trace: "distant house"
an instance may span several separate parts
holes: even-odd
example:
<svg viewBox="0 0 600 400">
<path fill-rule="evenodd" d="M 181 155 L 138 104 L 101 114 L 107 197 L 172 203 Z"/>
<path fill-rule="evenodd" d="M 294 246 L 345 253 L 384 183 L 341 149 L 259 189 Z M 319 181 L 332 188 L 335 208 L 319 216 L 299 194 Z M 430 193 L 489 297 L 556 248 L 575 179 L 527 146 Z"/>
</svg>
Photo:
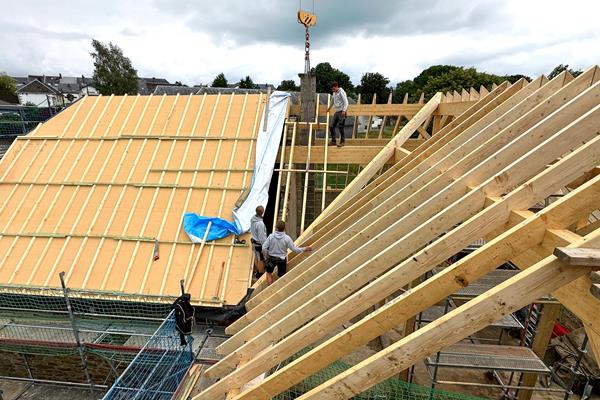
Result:
<svg viewBox="0 0 600 400">
<path fill-rule="evenodd" d="M 275 86 L 271 84 L 265 83 L 261 84 L 255 84 L 255 88 L 253 89 L 258 89 L 262 91 L 268 91 L 269 87 L 273 92 L 275 90 Z M 238 83 L 228 84 L 227 87 L 229 89 L 240 89 L 240 82 L 236 82 Z"/>
<path fill-rule="evenodd" d="M 63 94 L 57 89 L 48 84 L 42 82 L 36 78 L 21 87 L 17 88 L 16 92 L 19 99 L 19 103 L 23 105 L 32 105 L 40 107 L 47 107 L 64 106 L 65 102 Z"/>
<path fill-rule="evenodd" d="M 138 93 L 144 95 L 152 94 L 158 86 L 170 86 L 171 84 L 166 79 L 162 78 L 156 78 L 138 78 Z"/>
<path fill-rule="evenodd" d="M 51 106 L 69 104 L 84 96 L 88 96 L 100 95 L 93 81 L 93 78 L 83 76 L 77 77 L 64 76 L 60 75 L 29 75 L 26 77 L 12 77 L 16 83 L 19 102 L 22 104 L 30 103 L 44 107 L 48 106 L 48 100 Z M 163 86 L 172 86 L 165 78 L 138 78 L 138 93 L 144 95 L 155 93 L 156 89 Z M 46 102 L 46 95 L 50 96 Z"/>
</svg>

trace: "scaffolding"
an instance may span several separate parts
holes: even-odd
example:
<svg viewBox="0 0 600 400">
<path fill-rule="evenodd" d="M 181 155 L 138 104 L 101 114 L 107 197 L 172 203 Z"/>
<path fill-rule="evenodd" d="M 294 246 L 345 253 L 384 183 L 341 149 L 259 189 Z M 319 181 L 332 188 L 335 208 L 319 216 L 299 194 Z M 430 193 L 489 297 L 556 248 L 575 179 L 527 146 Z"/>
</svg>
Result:
<svg viewBox="0 0 600 400">
<path fill-rule="evenodd" d="M 25 381 L 35 384 L 44 383 L 88 387 L 92 394 L 96 390 L 106 388 L 113 382 L 146 345 L 157 329 L 169 314 L 171 308 L 169 304 L 139 303 L 75 297 L 64 281 L 63 274 L 58 274 L 63 288 L 46 288 L 43 296 L 14 293 L 15 287 L 0 287 L 0 352 L 14 355 L 16 363 L 14 376 L 1 376 L 2 379 Z M 79 360 L 79 365 L 70 377 L 49 377 L 47 371 L 39 371 L 34 361 L 41 357 L 65 357 Z M 92 358 L 95 366 L 90 368 L 89 362 Z M 103 375 L 99 370 L 109 371 Z"/>
<path fill-rule="evenodd" d="M 136 400 L 167 400 L 171 399 L 194 360 L 191 336 L 186 345 L 181 345 L 178 332 L 176 331 L 174 310 L 169 315 L 109 390 L 102 400 L 117 400 L 121 399 Z"/>
</svg>

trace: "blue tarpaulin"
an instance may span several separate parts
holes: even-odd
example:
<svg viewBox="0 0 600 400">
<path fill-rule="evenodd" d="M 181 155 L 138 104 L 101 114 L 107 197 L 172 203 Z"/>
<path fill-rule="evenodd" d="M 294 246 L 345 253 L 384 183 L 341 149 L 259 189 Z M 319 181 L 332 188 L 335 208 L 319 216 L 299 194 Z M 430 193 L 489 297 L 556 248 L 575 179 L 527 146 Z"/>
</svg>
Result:
<svg viewBox="0 0 600 400">
<path fill-rule="evenodd" d="M 290 95 L 285 92 L 275 91 L 269 98 L 268 116 L 266 130 L 263 126 L 264 118 L 261 119 L 257 140 L 254 171 L 249 193 L 244 202 L 239 208 L 233 210 L 233 223 L 222 218 L 201 216 L 191 212 L 184 213 L 183 224 L 184 230 L 191 240 L 196 243 L 202 242 L 210 222 L 210 228 L 206 238 L 207 241 L 223 238 L 231 234 L 238 235 L 249 230 L 250 220 L 258 205 L 266 206 L 268 201 L 268 190 L 281 140 L 287 107 Z"/>
<path fill-rule="evenodd" d="M 183 227 L 185 232 L 193 236 L 198 239 L 192 241 L 201 241 L 204 237 L 209 223 L 211 223 L 210 230 L 206 238 L 206 241 L 216 240 L 227 236 L 231 234 L 237 235 L 241 234 L 236 225 L 224 219 L 216 217 L 208 217 L 200 216 L 194 213 L 189 212 L 184 214 Z"/>
</svg>

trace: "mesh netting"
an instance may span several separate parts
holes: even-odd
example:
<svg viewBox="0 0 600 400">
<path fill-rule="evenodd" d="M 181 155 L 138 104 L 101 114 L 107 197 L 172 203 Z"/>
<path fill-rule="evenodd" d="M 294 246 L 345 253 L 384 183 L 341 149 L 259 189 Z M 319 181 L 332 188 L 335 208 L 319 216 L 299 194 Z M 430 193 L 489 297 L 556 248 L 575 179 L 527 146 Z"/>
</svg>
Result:
<svg viewBox="0 0 600 400">
<path fill-rule="evenodd" d="M 398 379 L 391 378 L 382 382 L 368 390 L 354 397 L 355 400 L 400 400 L 404 399 L 411 400 L 484 400 L 478 397 L 431 388 L 409 383 Z M 309 391 L 350 368 L 351 365 L 338 360 L 290 389 L 274 398 L 277 400 L 290 400 L 298 398 Z M 288 364 L 311 349 L 306 349 L 287 360 L 282 366 Z"/>
<path fill-rule="evenodd" d="M 129 319 L 139 318 L 144 320 L 151 319 L 162 321 L 169 313 L 171 309 L 170 303 L 145 303 L 134 301 L 109 300 L 77 297 L 77 292 L 69 290 L 69 297 L 74 314 L 100 316 L 125 316 Z M 44 288 L 41 295 L 32 295 L 21 293 L 10 293 L 15 289 L 6 287 L 0 287 L 0 310 L 16 310 L 36 311 L 55 314 L 68 314 L 66 302 L 62 289 L 54 288 Z"/>
<path fill-rule="evenodd" d="M 170 400 L 193 361 L 192 345 L 190 340 L 184 347 L 180 343 L 180 338 L 175 326 L 175 317 L 173 311 L 137 355 L 131 363 L 106 394 L 103 400 L 131 399 L 145 399 Z"/>
<path fill-rule="evenodd" d="M 74 311 L 71 320 L 64 295 L 58 296 L 19 296 L 4 294 L 0 296 L 0 327 L 0 351 L 52 356 L 57 355 L 70 355 L 78 353 L 77 334 L 81 344 L 89 352 L 111 360 L 128 362 L 138 353 L 161 323 L 161 319 L 148 317 L 168 314 L 165 305 L 154 306 L 139 304 L 136 309 L 133 303 L 124 306 L 96 300 L 69 298 Z M 129 308 L 134 316 L 138 315 L 139 319 L 123 314 Z"/>
</svg>

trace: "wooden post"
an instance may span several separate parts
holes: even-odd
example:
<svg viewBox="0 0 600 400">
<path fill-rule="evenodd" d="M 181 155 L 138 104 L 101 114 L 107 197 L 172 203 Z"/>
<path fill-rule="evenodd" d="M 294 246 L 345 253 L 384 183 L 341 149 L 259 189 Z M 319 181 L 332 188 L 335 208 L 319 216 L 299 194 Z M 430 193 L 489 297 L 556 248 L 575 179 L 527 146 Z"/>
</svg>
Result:
<svg viewBox="0 0 600 400">
<path fill-rule="evenodd" d="M 354 120 L 352 132 L 352 139 L 354 139 L 356 138 L 358 122 L 359 117 L 357 114 L 354 118 Z M 361 103 L 361 95 L 359 92 L 357 100 L 357 104 L 360 105 Z"/>
<path fill-rule="evenodd" d="M 369 115 L 368 122 L 366 128 L 365 135 L 365 137 L 367 140 L 370 132 L 373 116 L 371 115 Z M 377 95 L 375 92 L 373 95 L 372 101 L 372 105 L 375 105 L 376 103 L 376 99 Z"/>
<path fill-rule="evenodd" d="M 532 347 L 532 349 L 541 360 L 543 360 L 549 344 L 554 326 L 555 322 L 560 314 L 561 305 L 556 303 L 548 303 L 543 306 L 541 319 L 538 324 Z M 525 387 L 534 387 L 537 381 L 537 374 L 533 373 L 527 373 L 523 375 L 523 379 L 521 385 Z M 518 390 L 518 400 L 530 400 L 533 394 L 533 390 Z"/>
</svg>

